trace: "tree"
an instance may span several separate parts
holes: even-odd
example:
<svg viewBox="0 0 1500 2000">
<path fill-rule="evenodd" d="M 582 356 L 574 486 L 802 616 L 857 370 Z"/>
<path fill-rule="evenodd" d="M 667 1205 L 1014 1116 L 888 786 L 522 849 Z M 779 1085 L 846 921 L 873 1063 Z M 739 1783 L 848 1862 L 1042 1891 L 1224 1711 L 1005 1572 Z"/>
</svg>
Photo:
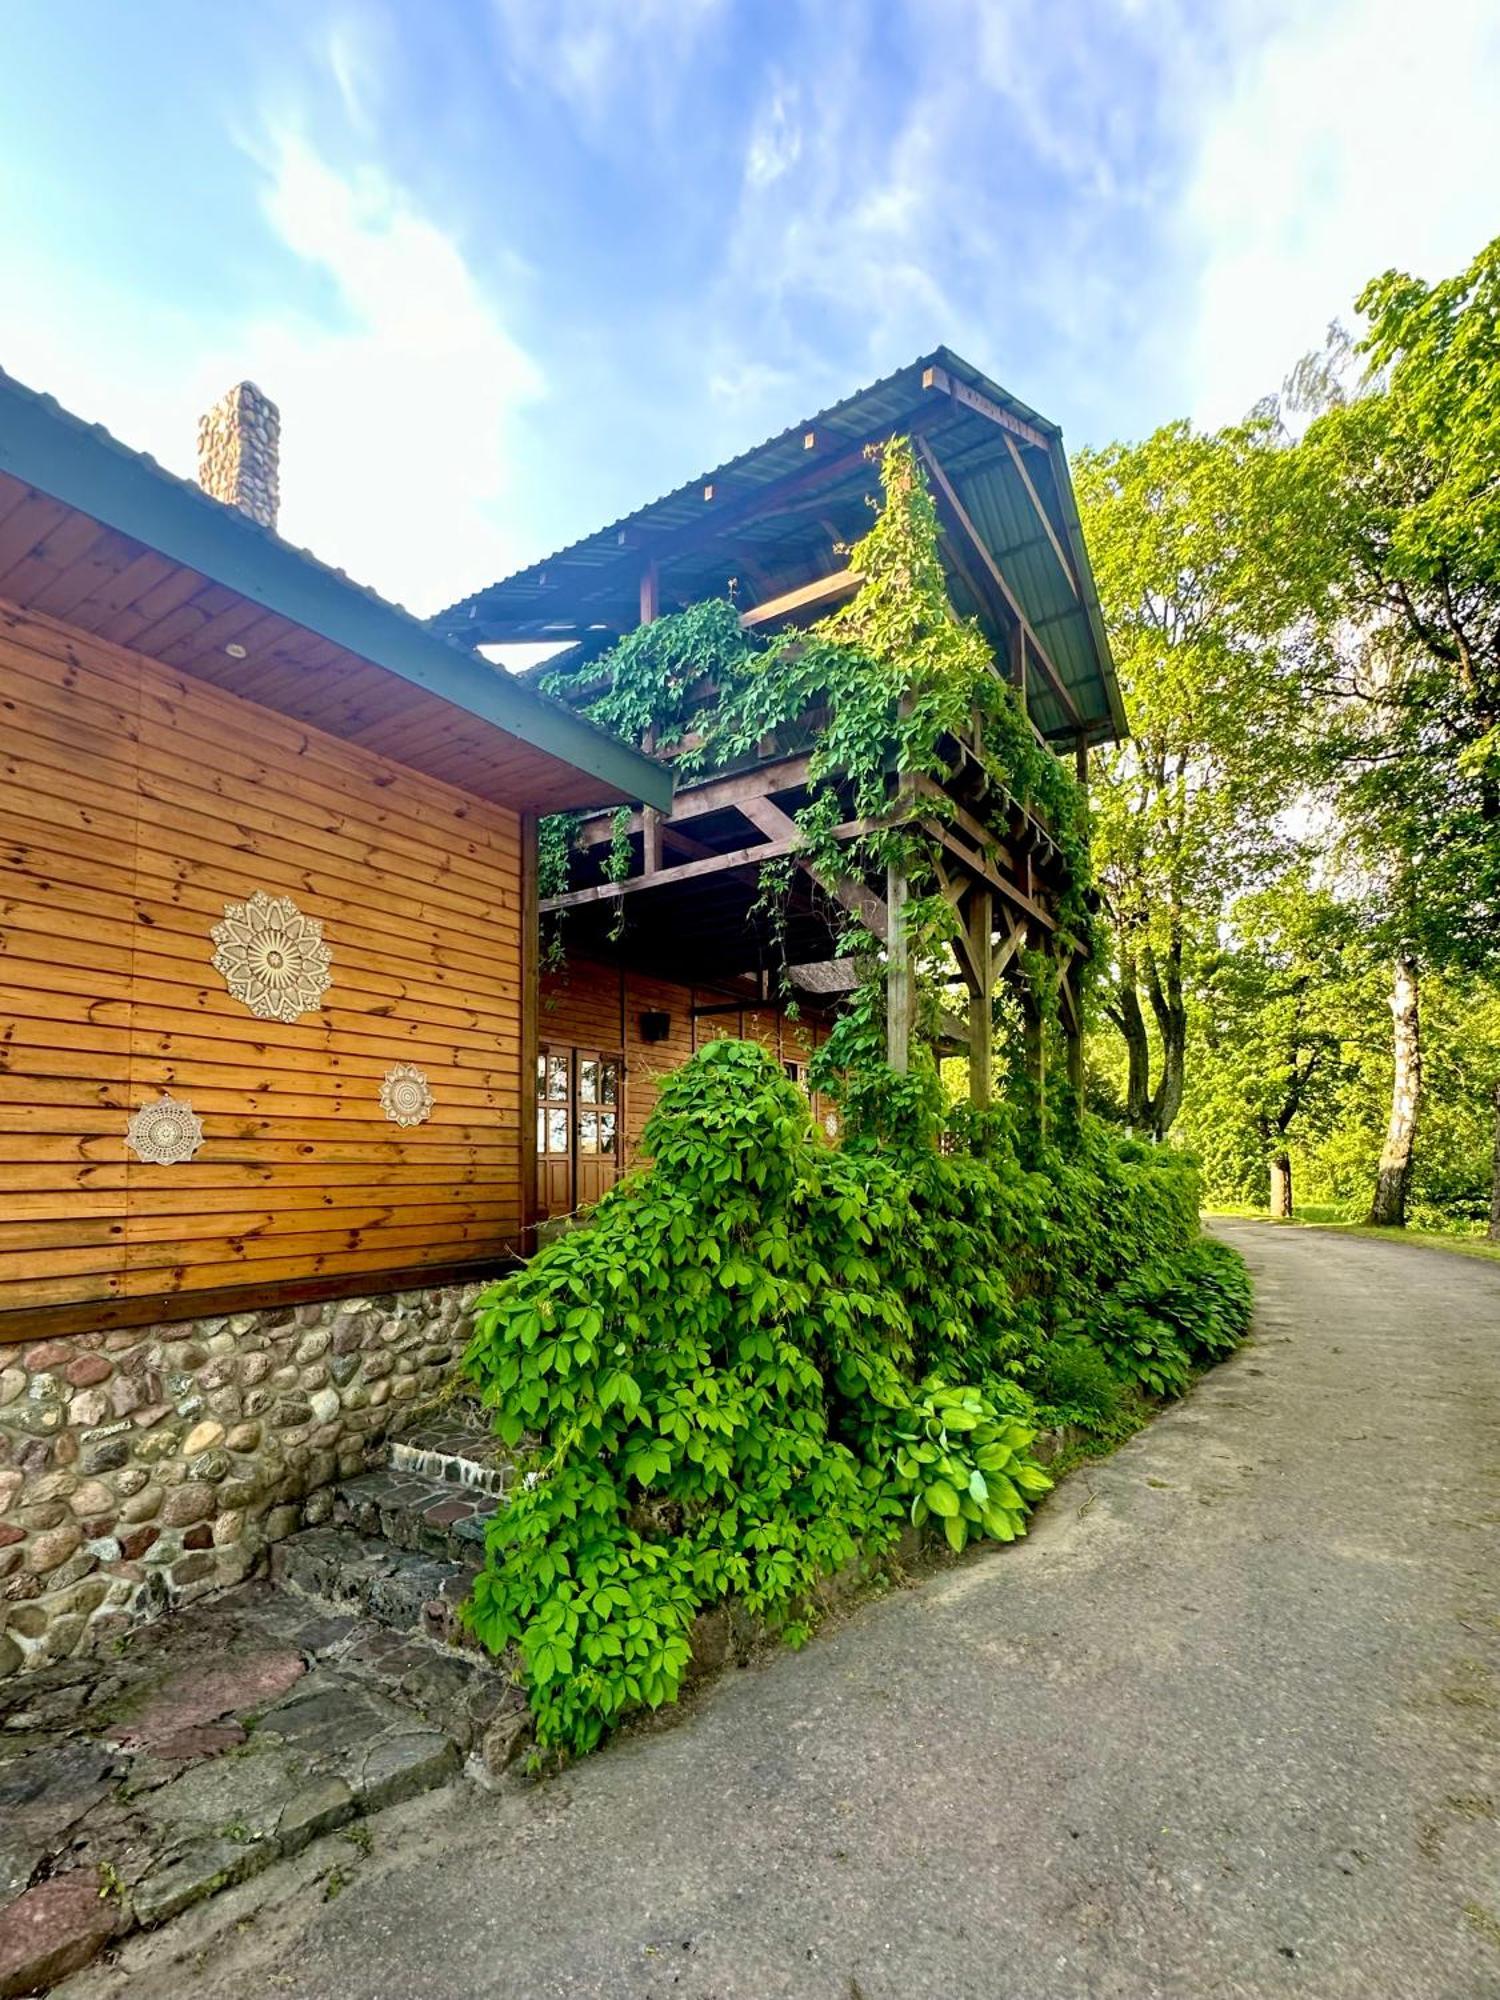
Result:
<svg viewBox="0 0 1500 2000">
<path fill-rule="evenodd" d="M 1232 912 L 1221 951 L 1205 965 L 1193 1017 L 1199 1072 L 1186 1124 L 1191 1142 L 1203 1154 L 1211 1183 L 1269 1204 L 1272 1215 L 1289 1219 L 1293 1212 L 1293 1153 L 1328 1135 L 1339 1119 L 1347 1086 L 1356 1072 L 1349 1041 L 1368 1005 L 1367 951 L 1353 910 L 1310 881 L 1300 864 L 1263 890 L 1241 899 Z"/>
<path fill-rule="evenodd" d="M 1285 454 L 1270 420 L 1263 416 L 1217 434 L 1199 434 L 1183 421 L 1168 425 L 1141 443 L 1081 454 L 1074 468 L 1087 539 L 1131 723 L 1132 739 L 1096 758 L 1093 795 L 1096 874 L 1114 935 L 1114 978 L 1105 1008 L 1127 1051 L 1126 1115 L 1131 1128 L 1163 1138 L 1180 1112 L 1186 1081 L 1188 994 L 1193 965 L 1214 943 L 1220 910 L 1284 863 L 1289 847 L 1278 818 L 1288 801 L 1299 733 L 1298 679 L 1282 640 L 1295 598 L 1288 590 L 1283 559 Z"/>
<path fill-rule="evenodd" d="M 1393 270 L 1368 285 L 1357 303 L 1369 326 L 1360 348 L 1370 368 L 1357 393 L 1323 410 L 1292 454 L 1305 533 L 1297 549 L 1322 636 L 1323 692 L 1329 699 L 1328 759 L 1342 787 L 1344 823 L 1383 910 L 1382 928 L 1392 964 L 1393 1076 L 1387 1131 L 1371 1207 L 1371 1221 L 1400 1224 L 1406 1217 L 1421 1099 L 1421 986 L 1428 968 L 1477 969 L 1500 960 L 1500 244 L 1497 238 L 1461 274 L 1434 286 Z M 1308 363 L 1301 381 L 1330 383 L 1338 372 Z"/>
</svg>

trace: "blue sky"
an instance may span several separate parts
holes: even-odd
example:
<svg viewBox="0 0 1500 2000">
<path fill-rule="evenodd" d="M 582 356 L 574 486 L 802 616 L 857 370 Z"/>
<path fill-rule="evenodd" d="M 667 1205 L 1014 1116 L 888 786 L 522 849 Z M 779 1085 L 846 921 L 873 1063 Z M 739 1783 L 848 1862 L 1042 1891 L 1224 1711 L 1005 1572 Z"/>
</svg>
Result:
<svg viewBox="0 0 1500 2000">
<path fill-rule="evenodd" d="M 424 613 L 624 511 L 943 341 L 1062 424 L 1073 445 L 1140 433 L 1179 413 L 1225 422 L 1272 388 L 1372 272 L 1394 263 L 1438 276 L 1500 230 L 1500 9 L 1483 0 L 833 0 L 191 0 L 7 0 L 0 93 L 0 366 L 188 473 L 197 412 L 249 374 L 282 405 L 284 532 Z"/>
</svg>

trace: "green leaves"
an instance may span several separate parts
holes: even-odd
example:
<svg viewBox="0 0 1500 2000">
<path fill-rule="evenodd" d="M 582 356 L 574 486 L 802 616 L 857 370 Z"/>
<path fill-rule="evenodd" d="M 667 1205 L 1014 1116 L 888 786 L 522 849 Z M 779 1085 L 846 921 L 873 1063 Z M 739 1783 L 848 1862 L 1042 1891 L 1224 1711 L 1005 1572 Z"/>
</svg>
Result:
<svg viewBox="0 0 1500 2000">
<path fill-rule="evenodd" d="M 491 1651 L 514 1649 L 544 1747 L 583 1752 L 633 1710 L 674 1700 L 689 1664 L 694 1618 L 728 1597 L 799 1641 L 817 1619 L 819 1582 L 856 1559 L 878 1560 L 905 1523 L 939 1523 L 950 1550 L 1024 1535 L 1027 1511 L 1051 1484 L 1034 1457 L 1033 1402 L 1018 1380 L 1060 1317 L 1086 1306 L 1101 1341 L 1198 1355 L 1240 1323 L 1230 1267 L 1187 1254 L 1196 1229 L 1196 1182 L 1179 1163 L 1120 1146 L 1085 1125 L 1071 1159 L 1049 1156 L 1046 1173 L 1023 1170 L 1003 1121 L 973 1134 L 974 1150 L 830 1148 L 814 1129 L 805 1098 L 756 1044 L 722 1040 L 665 1079 L 645 1140 L 654 1164 L 618 1185 L 580 1227 L 480 1297 L 466 1366 L 501 1435 L 519 1454 L 519 1476 L 492 1522 L 466 1622 Z"/>
</svg>

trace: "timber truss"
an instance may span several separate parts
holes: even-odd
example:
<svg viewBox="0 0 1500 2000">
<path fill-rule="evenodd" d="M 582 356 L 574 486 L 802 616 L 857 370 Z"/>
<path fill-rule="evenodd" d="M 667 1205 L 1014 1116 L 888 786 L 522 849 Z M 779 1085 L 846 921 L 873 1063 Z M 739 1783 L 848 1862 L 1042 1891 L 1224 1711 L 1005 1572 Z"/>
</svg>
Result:
<svg viewBox="0 0 1500 2000">
<path fill-rule="evenodd" d="M 1055 912 L 1066 878 L 1064 858 L 1046 826 L 990 777 L 972 744 L 946 740 L 943 779 L 891 775 L 888 810 L 874 818 L 849 812 L 832 836 L 851 856 L 847 870 L 819 866 L 794 815 L 808 797 L 810 753 L 787 754 L 679 788 L 671 810 L 594 815 L 576 829 L 575 854 L 580 886 L 541 901 L 541 913 L 565 921 L 563 943 L 569 955 L 621 954 L 661 976 L 705 981 L 753 979 L 762 991 L 783 970 L 795 988 L 828 995 L 854 983 L 842 940 L 852 916 L 885 947 L 889 1051 L 893 1067 L 905 1069 L 916 1022 L 905 913 L 910 885 L 893 869 L 876 878 L 860 859 L 858 841 L 881 828 L 914 823 L 931 839 L 936 887 L 956 911 L 952 997 L 967 993 L 966 1014 L 945 1010 L 936 1035 L 942 1052 L 968 1054 L 973 1101 L 990 1101 L 994 1000 L 1003 980 L 1014 985 L 1029 1025 L 1029 1056 L 1040 1071 L 1042 1041 L 1023 957 L 1038 950 L 1066 959 Z M 1072 965 L 1060 965 L 1060 1008 L 1071 1055 L 1080 1033 Z M 785 864 L 786 893 L 770 899 L 762 891 L 761 870 L 772 862 Z M 628 847 L 629 870 L 618 868 Z"/>
</svg>

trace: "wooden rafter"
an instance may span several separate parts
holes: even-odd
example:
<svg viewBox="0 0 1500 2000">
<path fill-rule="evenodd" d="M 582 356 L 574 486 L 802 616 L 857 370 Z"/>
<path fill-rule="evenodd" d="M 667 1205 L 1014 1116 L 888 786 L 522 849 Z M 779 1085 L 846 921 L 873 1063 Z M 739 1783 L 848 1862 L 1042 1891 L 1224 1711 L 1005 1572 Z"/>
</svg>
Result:
<svg viewBox="0 0 1500 2000">
<path fill-rule="evenodd" d="M 1005 441 L 1011 458 L 1031 504 L 1041 524 L 1045 538 L 1051 547 L 1075 598 L 1081 598 L 1079 583 L 1071 559 L 1065 552 L 1049 515 L 1033 482 L 1029 471 L 1013 438 L 1007 434 Z"/>
<path fill-rule="evenodd" d="M 620 882 L 605 882 L 545 899 L 541 906 L 545 913 L 617 898 L 646 889 L 656 888 L 752 866 L 796 853 L 805 843 L 806 835 L 798 828 L 793 835 L 732 850 L 706 858 L 657 869 L 654 873 L 629 878 Z M 838 840 L 851 840 L 876 830 L 884 822 L 860 817 L 833 828 L 831 837 Z"/>
<path fill-rule="evenodd" d="M 812 758 L 804 753 L 682 789 L 675 798 L 667 823 L 673 825 L 742 804 L 742 800 L 794 790 L 807 782 Z M 576 839 L 582 848 L 610 842 L 615 832 L 615 814 L 602 812 L 582 821 Z M 632 813 L 626 827 L 632 833 L 641 832 L 641 814 Z"/>
<path fill-rule="evenodd" d="M 923 819 L 919 824 L 969 870 L 1048 932 L 1056 929 L 1055 919 L 1036 901 L 1003 875 L 979 852 L 970 849 L 958 836 L 953 828 L 936 819 Z"/>
</svg>

